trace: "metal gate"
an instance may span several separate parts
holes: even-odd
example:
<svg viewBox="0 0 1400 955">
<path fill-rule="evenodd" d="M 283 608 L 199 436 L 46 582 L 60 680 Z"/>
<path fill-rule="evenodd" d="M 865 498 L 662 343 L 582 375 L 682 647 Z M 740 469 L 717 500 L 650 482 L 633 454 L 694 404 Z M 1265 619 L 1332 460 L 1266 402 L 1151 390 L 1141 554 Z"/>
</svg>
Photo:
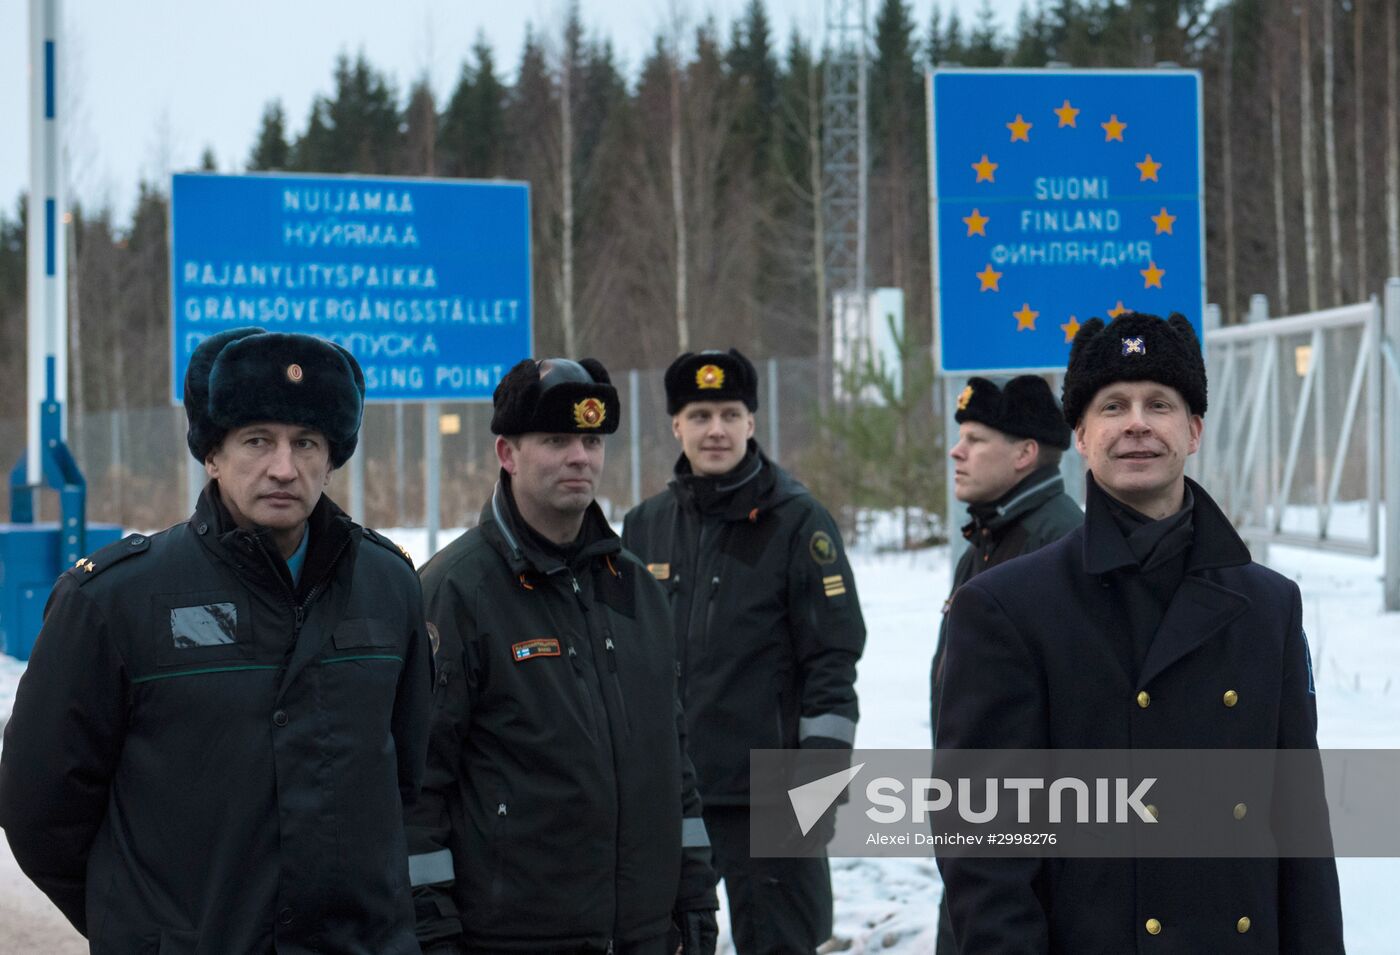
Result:
<svg viewBox="0 0 1400 955">
<path fill-rule="evenodd" d="M 1393 341 L 1400 326 L 1400 281 L 1387 284 L 1387 309 L 1375 301 L 1271 320 L 1266 298 L 1254 296 L 1247 324 L 1224 328 L 1212 327 L 1208 317 L 1205 344 L 1210 393 L 1209 416 L 1194 470 L 1246 538 L 1255 546 L 1279 543 L 1372 557 L 1380 553 L 1385 522 L 1386 609 L 1400 609 L 1400 412 L 1400 374 Z"/>
</svg>

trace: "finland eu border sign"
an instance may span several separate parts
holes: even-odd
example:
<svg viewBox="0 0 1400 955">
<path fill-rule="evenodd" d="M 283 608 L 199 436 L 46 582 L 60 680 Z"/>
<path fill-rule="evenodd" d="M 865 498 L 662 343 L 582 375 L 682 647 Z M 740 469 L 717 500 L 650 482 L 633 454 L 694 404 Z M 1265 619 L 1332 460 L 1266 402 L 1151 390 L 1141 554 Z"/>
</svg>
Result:
<svg viewBox="0 0 1400 955">
<path fill-rule="evenodd" d="M 489 400 L 502 374 L 532 351 L 529 195 L 526 183 L 405 178 L 267 174 L 227 175 L 192 173 L 173 176 L 171 223 L 172 379 L 175 402 L 183 401 L 183 380 L 191 352 L 207 336 L 231 328 L 257 326 L 269 331 L 311 333 L 348 348 L 363 367 L 368 400 Z"/>
<path fill-rule="evenodd" d="M 946 373 L 1064 371 L 1073 337 L 1089 316 L 1108 320 L 1124 311 L 1185 314 L 1201 335 L 1205 292 L 1200 75 L 1188 70 L 1104 71 L 947 69 L 929 74 L 934 295 L 940 368 Z"/>
</svg>

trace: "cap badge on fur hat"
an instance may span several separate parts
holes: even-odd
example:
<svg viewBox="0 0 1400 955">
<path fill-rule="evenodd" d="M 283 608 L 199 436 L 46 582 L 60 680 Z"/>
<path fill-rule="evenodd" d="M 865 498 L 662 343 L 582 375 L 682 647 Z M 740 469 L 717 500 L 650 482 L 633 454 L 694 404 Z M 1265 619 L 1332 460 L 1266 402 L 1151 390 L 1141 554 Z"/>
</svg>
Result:
<svg viewBox="0 0 1400 955">
<path fill-rule="evenodd" d="M 706 364 L 696 371 L 696 383 L 698 388 L 706 390 L 713 389 L 720 389 L 724 386 L 725 375 L 723 369 L 713 364 Z"/>
<path fill-rule="evenodd" d="M 1147 352 L 1145 341 L 1142 337 L 1122 338 L 1122 356 L 1141 355 L 1145 356 Z"/>
<path fill-rule="evenodd" d="M 287 366 L 286 375 L 289 381 L 296 383 L 303 381 L 304 373 L 302 368 L 299 364 L 293 363 Z"/>
<path fill-rule="evenodd" d="M 597 398 L 589 397 L 574 404 L 573 409 L 575 423 L 581 428 L 592 429 L 599 428 L 606 419 L 606 410 L 603 402 Z"/>
<path fill-rule="evenodd" d="M 969 383 L 960 393 L 957 400 L 957 410 L 962 412 L 966 410 L 973 396 L 973 387 Z"/>
</svg>

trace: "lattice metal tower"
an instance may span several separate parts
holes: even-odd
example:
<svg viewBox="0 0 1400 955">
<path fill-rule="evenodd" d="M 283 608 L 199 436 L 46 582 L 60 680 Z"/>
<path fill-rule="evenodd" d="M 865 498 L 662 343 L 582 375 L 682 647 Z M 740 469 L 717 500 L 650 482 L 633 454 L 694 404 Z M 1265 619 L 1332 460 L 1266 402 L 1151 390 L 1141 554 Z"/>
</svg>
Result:
<svg viewBox="0 0 1400 955">
<path fill-rule="evenodd" d="M 821 357 L 825 364 L 834 354 L 850 356 L 857 343 L 868 340 L 869 327 L 866 286 L 868 162 L 867 75 L 868 47 L 867 0 L 825 0 L 826 21 L 822 151 L 823 200 L 823 242 L 826 289 L 832 307 L 828 314 L 834 349 Z"/>
</svg>

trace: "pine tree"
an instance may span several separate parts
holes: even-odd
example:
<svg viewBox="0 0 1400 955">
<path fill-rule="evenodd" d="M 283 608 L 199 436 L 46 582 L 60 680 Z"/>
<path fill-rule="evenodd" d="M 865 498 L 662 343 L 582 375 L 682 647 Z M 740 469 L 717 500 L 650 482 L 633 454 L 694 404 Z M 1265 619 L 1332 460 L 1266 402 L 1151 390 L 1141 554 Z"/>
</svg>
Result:
<svg viewBox="0 0 1400 955">
<path fill-rule="evenodd" d="M 472 51 L 475 63 L 464 63 L 457 84 L 441 120 L 438 138 L 441 174 L 456 177 L 490 178 L 504 175 L 506 90 L 495 72 L 493 52 L 483 33 L 478 35 Z"/>
<path fill-rule="evenodd" d="M 927 270 L 920 260 L 926 247 L 926 202 L 920 199 L 926 192 L 926 113 L 923 78 L 919 68 L 915 25 L 905 0 L 883 0 L 875 20 L 875 55 L 871 70 L 870 101 L 870 141 L 871 145 L 869 271 L 871 286 L 892 285 L 913 292 L 916 278 Z"/>
<path fill-rule="evenodd" d="M 745 147 L 751 152 L 754 172 L 761 176 L 772 160 L 773 118 L 777 100 L 778 69 L 770 44 L 770 30 L 767 15 L 762 0 L 750 0 L 741 20 L 734 25 L 730 48 L 726 56 L 729 75 L 735 87 L 736 110 L 734 133 L 745 141 Z"/>
<path fill-rule="evenodd" d="M 392 172 L 399 147 L 399 116 L 396 93 L 390 81 L 372 67 L 362 52 L 352 62 L 345 54 L 338 57 L 334 73 L 335 93 L 332 98 L 318 97 L 313 103 L 306 133 L 298 140 L 293 152 L 296 168 L 305 171 L 382 173 Z"/>
<path fill-rule="evenodd" d="M 1050 30 L 1043 0 L 1039 1 L 1033 10 L 1029 5 L 1023 4 L 1018 16 L 1014 45 L 1009 58 L 1009 65 L 1017 67 L 1042 67 L 1050 60 L 1051 39 Z"/>
<path fill-rule="evenodd" d="M 1006 58 L 1000 44 L 999 31 L 994 12 L 988 0 L 983 0 L 977 12 L 974 26 L 969 37 L 966 61 L 968 66 L 981 67 L 993 67 L 1003 65 Z"/>
<path fill-rule="evenodd" d="M 426 74 L 413 84 L 410 90 L 408 104 L 405 111 L 401 151 L 395 171 L 407 175 L 422 175 L 435 176 L 441 173 L 437 160 L 437 132 L 438 120 L 434 97 Z"/>
<path fill-rule="evenodd" d="M 290 150 L 287 140 L 284 110 L 279 100 L 272 100 L 265 107 L 262 116 L 257 140 L 249 157 L 247 168 L 253 171 L 280 170 L 288 168 L 290 156 Z"/>
</svg>

